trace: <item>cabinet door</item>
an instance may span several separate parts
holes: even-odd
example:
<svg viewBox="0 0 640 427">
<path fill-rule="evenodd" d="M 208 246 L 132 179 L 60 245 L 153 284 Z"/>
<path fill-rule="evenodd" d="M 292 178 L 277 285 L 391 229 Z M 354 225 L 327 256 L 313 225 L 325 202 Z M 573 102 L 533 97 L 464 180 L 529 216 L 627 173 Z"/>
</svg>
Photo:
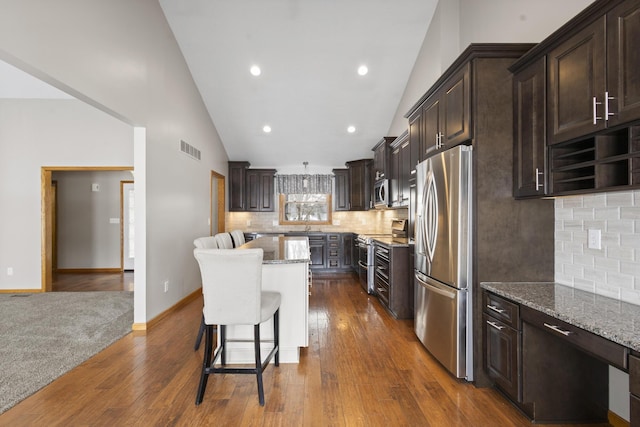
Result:
<svg viewBox="0 0 640 427">
<path fill-rule="evenodd" d="M 353 263 L 353 251 L 354 243 L 353 234 L 349 233 L 341 234 L 341 247 L 342 257 L 341 268 L 347 269 L 352 267 Z"/>
<path fill-rule="evenodd" d="M 391 165 L 390 188 L 391 202 L 392 206 L 398 206 L 401 202 L 402 198 L 400 180 L 400 147 L 394 147 L 391 152 Z"/>
<path fill-rule="evenodd" d="M 549 128 L 548 143 L 552 144 L 576 138 L 605 128 L 603 99 L 605 94 L 606 60 L 605 61 L 606 45 L 605 34 L 606 18 L 602 17 L 557 47 L 548 54 L 548 122 Z"/>
<path fill-rule="evenodd" d="M 437 93 L 427 100 L 422 110 L 422 129 L 421 160 L 423 160 L 427 158 L 430 152 L 438 148 L 438 143 L 442 137 L 440 127 L 441 104 Z"/>
<path fill-rule="evenodd" d="M 411 156 L 411 168 L 412 174 L 415 174 L 417 164 L 423 160 L 421 147 L 422 135 L 422 108 L 418 108 L 409 119 L 408 127 Z"/>
<path fill-rule="evenodd" d="M 483 313 L 484 342 L 486 346 L 485 353 L 485 368 L 490 377 L 494 380 L 497 385 L 513 399 L 517 402 L 521 400 L 519 389 L 519 357 L 518 352 L 520 347 L 519 338 L 519 333 L 498 320 Z"/>
<path fill-rule="evenodd" d="M 370 191 L 370 168 L 371 162 L 370 158 L 365 160 L 361 160 L 349 162 L 347 164 L 349 168 L 350 194 L 350 211 L 357 211 L 368 210 L 371 196 Z"/>
<path fill-rule="evenodd" d="M 258 211 L 262 212 L 269 211 L 274 211 L 274 170 L 266 170 L 254 169 L 246 171 L 246 191 L 247 195 L 246 210 L 249 211 Z"/>
<path fill-rule="evenodd" d="M 326 250 L 326 244 L 324 236 L 313 236 L 309 235 L 309 243 L 311 266 L 309 266 L 313 269 L 321 269 L 325 268 Z"/>
<path fill-rule="evenodd" d="M 614 99 L 608 99 L 610 114 L 608 120 L 608 126 L 626 123 L 640 119 L 640 80 L 638 76 L 640 68 L 640 0 L 634 0 L 624 2 L 607 14 L 607 85 L 608 95 Z"/>
<path fill-rule="evenodd" d="M 545 113 L 545 58 L 543 57 L 513 76 L 514 126 L 514 197 L 518 198 L 522 197 L 541 196 L 545 195 L 545 134 L 546 130 Z"/>
<path fill-rule="evenodd" d="M 335 177 L 335 185 L 333 198 L 334 202 L 334 211 L 348 211 L 350 202 L 349 197 L 349 169 L 332 169 Z"/>
<path fill-rule="evenodd" d="M 228 162 L 229 186 L 229 211 L 245 211 L 245 185 L 246 187 L 245 176 L 246 170 L 249 166 L 249 162 Z"/>
<path fill-rule="evenodd" d="M 465 66 L 448 80 L 440 91 L 440 95 L 442 108 L 440 130 L 443 135 L 439 142 L 448 148 L 468 141 L 472 137 L 471 128 L 471 101 L 470 78 L 470 65 L 468 62 Z"/>
<path fill-rule="evenodd" d="M 411 175 L 411 160 L 410 143 L 408 139 L 406 139 L 400 144 L 399 161 L 399 190 L 400 196 L 399 202 L 401 206 L 409 206 L 409 183 Z"/>
</svg>

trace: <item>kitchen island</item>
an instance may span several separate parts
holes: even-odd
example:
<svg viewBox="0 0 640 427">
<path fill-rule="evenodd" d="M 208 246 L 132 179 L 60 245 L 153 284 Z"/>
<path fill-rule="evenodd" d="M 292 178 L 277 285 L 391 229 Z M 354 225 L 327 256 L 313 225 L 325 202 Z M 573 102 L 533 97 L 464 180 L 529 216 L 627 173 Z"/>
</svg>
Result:
<svg viewBox="0 0 640 427">
<path fill-rule="evenodd" d="M 308 308 L 310 279 L 309 274 L 309 265 L 310 259 L 308 238 L 303 236 L 278 236 L 259 237 L 241 246 L 235 250 L 258 248 L 263 249 L 262 288 L 266 291 L 273 291 L 281 293 L 280 318 L 280 348 L 279 357 L 281 363 L 299 363 L 300 347 L 308 347 Z M 253 326 L 227 326 L 227 340 L 247 340 L 227 343 L 227 363 L 255 363 L 253 345 Z M 261 340 L 273 340 L 273 318 L 261 324 Z M 263 343 L 263 354 L 267 354 L 273 343 Z"/>
</svg>

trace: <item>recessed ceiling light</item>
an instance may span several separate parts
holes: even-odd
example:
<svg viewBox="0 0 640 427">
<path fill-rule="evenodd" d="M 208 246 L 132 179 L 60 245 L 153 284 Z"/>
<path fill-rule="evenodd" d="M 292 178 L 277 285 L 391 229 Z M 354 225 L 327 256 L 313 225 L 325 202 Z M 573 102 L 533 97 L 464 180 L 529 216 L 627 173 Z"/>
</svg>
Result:
<svg viewBox="0 0 640 427">
<path fill-rule="evenodd" d="M 250 69 L 250 73 L 254 76 L 258 76 L 261 74 L 261 70 L 259 66 L 255 65 L 253 65 Z"/>
<path fill-rule="evenodd" d="M 348 126 L 347 131 L 349 133 L 354 133 L 356 130 L 355 126 Z"/>
<path fill-rule="evenodd" d="M 365 65 L 361 65 L 358 69 L 357 71 L 360 76 L 363 76 L 367 74 L 368 72 L 368 67 Z"/>
<path fill-rule="evenodd" d="M 265 125 L 263 128 L 263 132 L 268 133 L 270 133 L 272 129 L 271 128 L 269 125 Z"/>
</svg>

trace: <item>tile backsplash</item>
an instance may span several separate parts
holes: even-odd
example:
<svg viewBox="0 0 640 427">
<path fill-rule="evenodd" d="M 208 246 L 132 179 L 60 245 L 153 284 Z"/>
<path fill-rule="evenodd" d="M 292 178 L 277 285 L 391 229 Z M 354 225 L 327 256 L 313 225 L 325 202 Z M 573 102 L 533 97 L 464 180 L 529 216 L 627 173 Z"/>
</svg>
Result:
<svg viewBox="0 0 640 427">
<path fill-rule="evenodd" d="M 555 200 L 555 281 L 570 286 L 635 304 L 640 305 L 640 191 L 621 191 L 559 198 Z M 600 249 L 588 245 L 589 229 L 597 236 L 599 230 L 601 240 Z"/>
<path fill-rule="evenodd" d="M 382 233 L 391 234 L 391 220 L 395 218 L 407 219 L 409 213 L 405 207 L 398 209 L 376 210 L 357 212 L 344 212 L 336 211 L 332 212 L 332 225 L 311 225 L 311 231 L 336 232 L 373 233 L 378 234 Z M 248 212 L 228 212 L 226 218 L 226 230 L 240 229 L 246 232 L 273 232 L 304 231 L 305 225 L 292 225 L 282 226 L 278 225 L 279 216 L 277 211 L 260 213 Z"/>
</svg>

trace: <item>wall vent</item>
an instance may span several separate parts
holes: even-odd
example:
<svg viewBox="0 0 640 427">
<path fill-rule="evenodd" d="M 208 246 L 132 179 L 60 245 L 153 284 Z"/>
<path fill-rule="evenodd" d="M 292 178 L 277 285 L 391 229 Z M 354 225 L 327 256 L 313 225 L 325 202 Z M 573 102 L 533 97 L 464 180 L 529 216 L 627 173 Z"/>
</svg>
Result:
<svg viewBox="0 0 640 427">
<path fill-rule="evenodd" d="M 201 151 L 193 146 L 182 140 L 180 140 L 180 151 L 184 153 L 197 160 L 201 160 Z"/>
</svg>

